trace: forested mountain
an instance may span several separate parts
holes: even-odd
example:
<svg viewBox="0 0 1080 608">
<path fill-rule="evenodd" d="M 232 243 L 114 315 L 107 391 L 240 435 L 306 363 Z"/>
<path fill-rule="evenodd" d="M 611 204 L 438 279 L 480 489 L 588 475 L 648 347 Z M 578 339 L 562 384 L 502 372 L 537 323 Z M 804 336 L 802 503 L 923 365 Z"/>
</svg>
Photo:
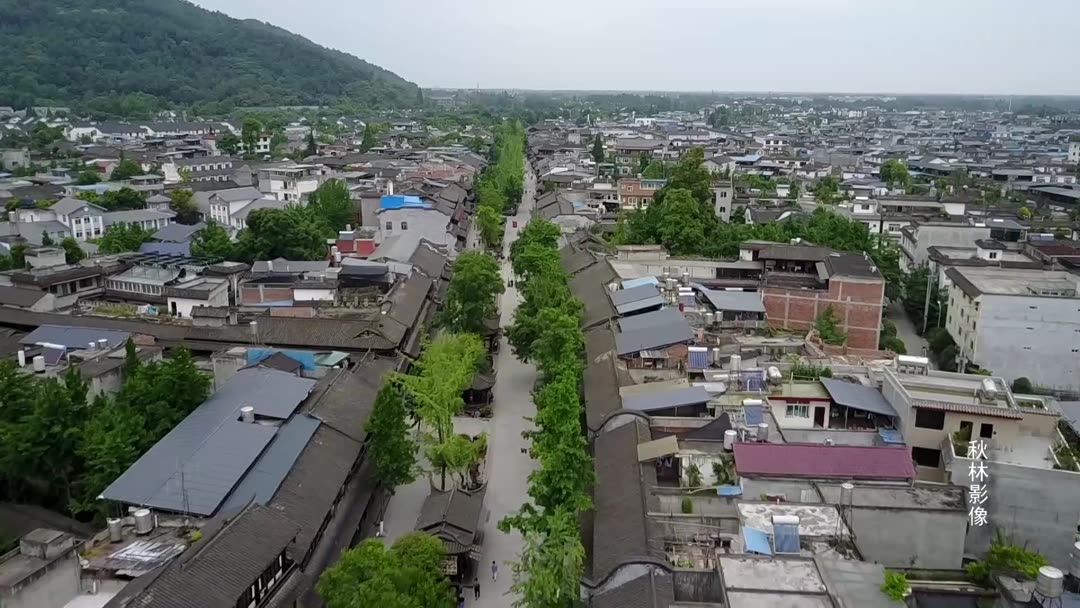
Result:
<svg viewBox="0 0 1080 608">
<path fill-rule="evenodd" d="M 238 20 L 179 0 L 0 0 L 0 106 L 72 105 L 101 113 L 138 114 L 169 106 L 192 106 L 205 112 L 225 111 L 238 106 L 327 105 L 343 102 L 369 108 L 413 106 L 420 100 L 417 86 L 388 71 L 341 52 L 331 50 L 275 26 L 252 20 Z"/>
</svg>

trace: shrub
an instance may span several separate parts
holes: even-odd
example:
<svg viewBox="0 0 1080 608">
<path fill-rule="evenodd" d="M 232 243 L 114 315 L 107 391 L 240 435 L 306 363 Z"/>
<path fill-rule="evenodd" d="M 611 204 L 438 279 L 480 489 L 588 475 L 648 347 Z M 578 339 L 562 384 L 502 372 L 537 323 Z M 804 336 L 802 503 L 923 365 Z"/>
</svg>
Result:
<svg viewBox="0 0 1080 608">
<path fill-rule="evenodd" d="M 683 497 L 681 503 L 681 507 L 682 513 L 687 514 L 693 514 L 693 504 L 692 500 L 688 497 Z"/>
<path fill-rule="evenodd" d="M 881 587 L 881 591 L 887 595 L 891 599 L 897 601 L 903 601 L 905 594 L 909 588 L 907 578 L 904 573 L 886 570 L 885 573 L 884 582 Z"/>
</svg>

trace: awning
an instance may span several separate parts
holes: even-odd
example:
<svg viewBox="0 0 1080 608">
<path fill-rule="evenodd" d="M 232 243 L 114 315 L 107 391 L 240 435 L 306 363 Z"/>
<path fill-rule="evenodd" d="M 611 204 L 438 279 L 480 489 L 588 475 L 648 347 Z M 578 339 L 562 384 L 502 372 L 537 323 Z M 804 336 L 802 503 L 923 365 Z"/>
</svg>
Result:
<svg viewBox="0 0 1080 608">
<path fill-rule="evenodd" d="M 839 405 L 850 408 L 890 417 L 898 417 L 895 409 L 886 401 L 881 392 L 874 388 L 830 378 L 821 378 L 820 380 L 832 400 Z"/>
<path fill-rule="evenodd" d="M 643 462 L 660 458 L 678 453 L 679 449 L 678 441 L 676 436 L 672 435 L 662 438 L 638 444 L 637 449 L 639 462 Z"/>
</svg>

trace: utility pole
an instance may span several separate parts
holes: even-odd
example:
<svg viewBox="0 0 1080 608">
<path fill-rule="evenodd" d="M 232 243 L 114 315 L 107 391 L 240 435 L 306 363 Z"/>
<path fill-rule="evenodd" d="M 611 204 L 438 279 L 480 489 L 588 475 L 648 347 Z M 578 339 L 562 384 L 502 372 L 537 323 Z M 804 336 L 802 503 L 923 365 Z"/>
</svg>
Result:
<svg viewBox="0 0 1080 608">
<path fill-rule="evenodd" d="M 932 284 L 933 272 L 931 272 L 929 265 L 926 266 L 928 275 L 927 280 L 926 294 L 924 306 L 924 315 L 922 327 L 922 335 L 925 336 L 927 331 L 928 321 L 928 312 L 932 289 Z"/>
</svg>

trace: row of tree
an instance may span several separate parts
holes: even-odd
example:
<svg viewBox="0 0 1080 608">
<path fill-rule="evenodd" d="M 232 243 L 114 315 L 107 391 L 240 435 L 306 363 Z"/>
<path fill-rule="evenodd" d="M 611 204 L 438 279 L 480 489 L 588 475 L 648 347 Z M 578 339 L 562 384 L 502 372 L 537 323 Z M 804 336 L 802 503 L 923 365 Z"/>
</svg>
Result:
<svg viewBox="0 0 1080 608">
<path fill-rule="evenodd" d="M 617 244 L 660 244 L 674 255 L 693 255 L 720 258 L 737 256 L 740 242 L 751 240 L 786 242 L 799 238 L 821 246 L 847 251 L 866 252 L 887 281 L 887 297 L 899 297 L 901 280 L 898 249 L 892 244 L 870 233 L 865 225 L 820 208 L 808 217 L 794 217 L 785 221 L 760 224 L 724 223 L 716 217 L 711 186 L 713 177 L 703 165 L 704 154 L 700 148 L 694 148 L 685 154 L 674 167 L 666 185 L 657 192 L 653 202 L 644 210 L 631 211 L 621 218 L 613 238 Z"/>
<path fill-rule="evenodd" d="M 104 514 L 104 507 L 98 497 L 104 489 L 208 396 L 210 379 L 197 370 L 189 353 L 181 348 L 169 359 L 157 362 L 141 362 L 129 340 L 123 371 L 125 380 L 120 391 L 112 397 L 101 394 L 91 398 L 88 384 L 77 371 L 69 370 L 63 377 L 42 379 L 26 373 L 11 362 L 0 363 L 0 495 L 5 500 L 27 502 L 70 513 L 83 520 Z"/>
<path fill-rule="evenodd" d="M 525 545 L 519 561 L 513 565 L 513 589 L 521 598 L 517 606 L 538 607 L 573 606 L 579 595 L 579 582 L 584 570 L 585 554 L 578 527 L 578 513 L 591 508 L 590 490 L 594 473 L 582 427 L 582 403 L 580 397 L 584 352 L 584 339 L 581 327 L 582 304 L 570 292 L 567 275 L 560 265 L 558 250 L 559 228 L 546 220 L 534 218 L 522 232 L 511 251 L 512 266 L 524 297 L 508 333 L 508 339 L 518 359 L 535 362 L 540 374 L 540 384 L 533 397 L 537 410 L 530 454 L 540 465 L 529 477 L 529 503 L 499 524 L 503 532 L 514 528 L 523 534 Z"/>
<path fill-rule="evenodd" d="M 502 243 L 505 220 L 502 213 L 508 209 L 514 209 L 520 203 L 524 190 L 524 155 L 525 135 L 521 124 L 517 122 L 506 122 L 495 129 L 494 143 L 490 150 L 489 157 L 490 163 L 481 175 L 476 181 L 475 189 L 478 205 L 476 220 L 481 238 L 488 249 L 495 249 Z"/>
</svg>

